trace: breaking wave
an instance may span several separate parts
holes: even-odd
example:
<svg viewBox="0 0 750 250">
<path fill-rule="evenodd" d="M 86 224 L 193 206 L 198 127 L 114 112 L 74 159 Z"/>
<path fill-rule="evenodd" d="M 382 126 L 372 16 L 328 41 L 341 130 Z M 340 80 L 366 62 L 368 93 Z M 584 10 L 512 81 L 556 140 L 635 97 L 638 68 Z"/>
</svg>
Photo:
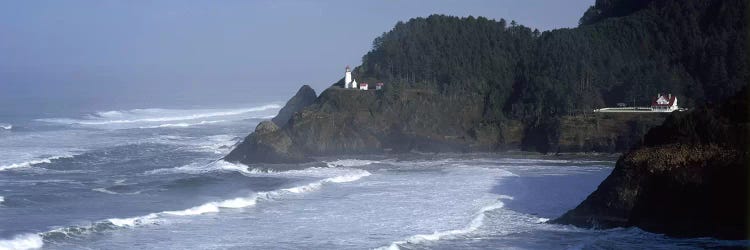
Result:
<svg viewBox="0 0 750 250">
<path fill-rule="evenodd" d="M 185 136 L 163 135 L 151 138 L 144 139 L 129 144 L 145 143 L 164 144 L 178 146 L 180 149 L 195 152 L 208 152 L 223 155 L 227 154 L 232 148 L 234 146 L 244 138 L 228 134 L 216 134 L 218 135 L 204 136 Z"/>
<path fill-rule="evenodd" d="M 240 197 L 217 202 L 211 202 L 183 210 L 175 211 L 168 211 L 162 212 L 165 214 L 181 216 L 197 215 L 207 213 L 213 213 L 218 212 L 223 208 L 231 208 L 233 209 L 253 206 L 262 200 L 273 200 L 284 196 L 288 194 L 300 194 L 318 190 L 327 183 L 342 183 L 355 181 L 372 174 L 370 172 L 363 170 L 351 170 L 351 173 L 327 178 L 304 185 L 266 192 L 262 192 L 256 193 L 248 197 Z"/>
<path fill-rule="evenodd" d="M 117 128 L 144 128 L 187 127 L 198 125 L 222 122 L 234 117 L 234 120 L 244 119 L 249 118 L 244 114 L 268 111 L 255 116 L 254 118 L 266 117 L 275 113 L 281 106 L 277 104 L 268 104 L 260 106 L 248 108 L 232 109 L 160 109 L 156 108 L 150 109 L 136 109 L 124 111 L 111 111 L 99 112 L 86 116 L 82 119 L 60 118 L 51 118 L 37 119 L 37 121 L 71 125 L 98 126 L 104 126 L 111 125 Z M 226 119 L 216 120 L 209 119 L 222 117 Z M 177 121 L 196 121 L 194 122 L 175 122 Z"/>
<path fill-rule="evenodd" d="M 139 194 L 143 191 L 137 191 L 133 192 L 123 193 L 112 191 L 105 188 L 95 188 L 91 191 L 101 192 L 101 193 L 117 195 L 134 195 Z"/>
<path fill-rule="evenodd" d="M 6 130 L 10 130 L 14 127 L 10 124 L 8 124 L 0 123 L 0 129 Z"/>
<path fill-rule="evenodd" d="M 105 188 L 95 188 L 91 190 L 93 191 L 109 194 L 119 194 L 119 193 L 108 190 Z"/>
<path fill-rule="evenodd" d="M 110 218 L 95 222 L 89 225 L 79 226 L 72 226 L 61 228 L 38 234 L 27 234 L 16 236 L 12 240 L 0 241 L 0 249 L 23 249 L 40 248 L 43 242 L 47 240 L 51 241 L 94 232 L 98 232 L 123 228 L 130 228 L 149 225 L 157 225 L 168 221 L 170 217 L 177 216 L 195 216 L 210 213 L 215 213 L 220 212 L 225 209 L 237 209 L 254 206 L 259 202 L 280 199 L 289 195 L 297 195 L 318 190 L 327 184 L 332 183 L 339 183 L 352 182 L 372 174 L 368 171 L 355 169 L 349 169 L 346 174 L 337 175 L 302 185 L 265 192 L 253 193 L 245 197 L 240 197 L 219 201 L 205 203 L 200 205 L 181 210 L 172 210 L 146 214 L 141 216 L 122 218 Z M 223 164 L 219 163 L 217 168 L 225 168 L 234 169 L 229 166 L 236 164 L 227 163 Z M 95 191 L 102 191 L 106 193 L 116 193 L 105 189 Z"/>
<path fill-rule="evenodd" d="M 344 160 L 339 160 L 327 162 L 325 162 L 327 166 L 332 167 L 349 167 L 364 166 L 369 165 L 375 163 L 379 163 L 379 161 L 364 160 L 354 159 L 342 159 Z"/>
<path fill-rule="evenodd" d="M 227 135 L 215 135 L 201 138 L 200 142 L 196 145 L 195 150 L 203 152 L 212 152 L 216 154 L 224 155 L 228 154 L 231 149 L 243 139 L 242 137 L 239 137 Z"/>
<path fill-rule="evenodd" d="M 10 239 L 4 240 L 0 240 L 0 249 L 22 250 L 29 249 L 35 249 L 43 247 L 43 240 L 41 236 L 36 234 L 23 234 L 21 235 L 17 235 Z"/>
<path fill-rule="evenodd" d="M 244 174 L 252 174 L 263 173 L 260 171 L 256 171 L 250 170 L 247 166 L 239 164 L 235 164 L 221 160 L 209 163 L 208 163 L 209 164 L 193 163 L 189 164 L 178 167 L 170 168 L 164 168 L 147 171 L 142 174 L 147 175 L 170 174 L 200 174 L 212 172 L 228 171 L 233 172 L 238 172 Z"/>
<path fill-rule="evenodd" d="M 66 158 L 71 158 L 74 156 L 72 155 L 63 155 L 61 156 L 56 156 L 40 159 L 29 160 L 24 162 L 16 163 L 5 165 L 0 165 L 0 171 L 4 171 L 6 170 L 20 168 L 29 167 L 38 164 L 46 163 L 50 163 L 54 160 Z"/>
<path fill-rule="evenodd" d="M 469 234 L 479 229 L 484 223 L 486 213 L 504 207 L 504 203 L 498 200 L 497 202 L 483 207 L 477 212 L 468 225 L 463 228 L 444 231 L 437 231 L 431 234 L 418 234 L 401 241 L 396 241 L 385 247 L 377 248 L 384 250 L 396 250 L 401 249 L 400 245 L 411 244 L 418 244 L 430 241 L 437 241 L 446 238 Z M 503 195 L 499 199 L 513 199 L 513 197 Z"/>
<path fill-rule="evenodd" d="M 181 128 L 199 125 L 211 124 L 224 122 L 227 120 L 221 120 L 205 121 L 206 120 L 195 123 L 172 123 L 162 124 L 154 126 L 148 126 L 138 127 L 141 128 L 175 128 L 173 127 Z"/>
<path fill-rule="evenodd" d="M 351 172 L 363 171 L 369 173 L 364 170 L 342 167 L 333 167 L 329 165 L 325 167 L 318 167 L 314 165 L 303 169 L 295 169 L 280 171 L 268 168 L 252 168 L 246 165 L 239 163 L 233 163 L 222 160 L 218 160 L 206 164 L 196 163 L 187 164 L 179 167 L 155 169 L 143 172 L 142 175 L 178 174 L 203 174 L 213 172 L 236 172 L 246 176 L 272 176 L 295 177 L 306 177 L 327 178 L 323 182 L 340 182 L 339 180 L 349 178 Z M 354 166 L 362 166 L 360 165 L 351 165 Z"/>
</svg>

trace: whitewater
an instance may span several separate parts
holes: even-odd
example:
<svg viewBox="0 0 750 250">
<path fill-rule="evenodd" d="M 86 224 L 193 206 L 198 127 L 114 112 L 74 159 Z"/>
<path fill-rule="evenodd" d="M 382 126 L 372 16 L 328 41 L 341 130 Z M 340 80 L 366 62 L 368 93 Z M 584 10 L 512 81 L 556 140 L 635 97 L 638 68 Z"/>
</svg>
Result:
<svg viewBox="0 0 750 250">
<path fill-rule="evenodd" d="M 616 158 L 609 156 L 547 156 L 519 153 L 491 154 L 421 154 L 355 155 L 321 158 L 306 164 L 257 164 L 249 166 L 220 160 L 261 121 L 273 117 L 281 107 L 277 102 L 232 107 L 168 109 L 158 108 L 103 110 L 46 117 L 0 117 L 0 249 L 361 249 L 485 249 L 506 248 L 529 249 L 650 248 L 697 248 L 734 246 L 738 243 L 708 239 L 675 239 L 634 229 L 591 230 L 546 223 L 579 203 L 609 174 Z"/>
</svg>

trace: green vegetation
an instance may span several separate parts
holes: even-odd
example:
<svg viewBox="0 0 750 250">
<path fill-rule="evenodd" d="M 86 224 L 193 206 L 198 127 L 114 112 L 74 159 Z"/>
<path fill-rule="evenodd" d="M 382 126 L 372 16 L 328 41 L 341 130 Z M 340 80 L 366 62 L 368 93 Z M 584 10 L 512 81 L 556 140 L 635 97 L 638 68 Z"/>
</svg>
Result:
<svg viewBox="0 0 750 250">
<path fill-rule="evenodd" d="M 747 23 L 748 0 L 683 1 L 679 0 L 654 1 L 650 0 L 599 0 L 582 16 L 579 28 L 554 30 L 542 33 L 512 22 L 490 20 L 482 17 L 461 18 L 439 15 L 412 19 L 404 23 L 400 22 L 390 31 L 375 39 L 372 51 L 363 57 L 363 64 L 355 70 L 355 74 L 371 79 L 378 79 L 400 87 L 391 89 L 430 88 L 447 97 L 472 95 L 484 100 L 483 117 L 485 123 L 501 123 L 509 119 L 521 120 L 531 129 L 550 125 L 556 117 L 584 113 L 596 108 L 621 102 L 645 105 L 659 92 L 677 94 L 681 106 L 695 107 L 725 99 L 733 94 L 749 81 Z"/>
<path fill-rule="evenodd" d="M 543 152 L 620 152 L 650 142 L 641 139 L 648 129 L 665 120 L 664 114 L 591 114 L 592 109 L 624 102 L 647 106 L 658 92 L 677 94 L 679 105 L 693 109 L 723 100 L 737 92 L 750 80 L 748 53 L 748 0 L 599 0 L 581 18 L 579 27 L 541 33 L 513 22 L 471 17 L 463 18 L 437 15 L 400 22 L 391 30 L 374 40 L 372 50 L 363 57 L 363 63 L 352 72 L 362 82 L 386 82 L 383 91 L 361 91 L 341 88 L 343 79 L 324 91 L 311 103 L 290 109 L 297 110 L 281 128 L 267 133 L 253 133 L 225 159 L 244 163 L 305 161 L 308 156 L 389 152 L 453 152 L 494 151 L 512 148 Z"/>
</svg>

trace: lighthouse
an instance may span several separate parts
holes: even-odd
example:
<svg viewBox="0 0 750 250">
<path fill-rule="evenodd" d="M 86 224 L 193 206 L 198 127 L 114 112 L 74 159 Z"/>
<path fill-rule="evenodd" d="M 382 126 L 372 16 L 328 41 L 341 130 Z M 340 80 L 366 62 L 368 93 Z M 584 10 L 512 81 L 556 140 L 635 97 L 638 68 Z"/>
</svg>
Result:
<svg viewBox="0 0 750 250">
<path fill-rule="evenodd" d="M 352 76 L 351 68 L 348 66 L 346 66 L 345 73 L 344 86 L 342 87 L 347 88 L 358 89 L 359 87 L 358 83 L 356 81 Z"/>
<path fill-rule="evenodd" d="M 345 77 L 344 88 L 355 88 L 357 87 L 353 84 L 352 83 L 352 76 L 350 67 L 347 64 L 345 71 Z"/>
</svg>

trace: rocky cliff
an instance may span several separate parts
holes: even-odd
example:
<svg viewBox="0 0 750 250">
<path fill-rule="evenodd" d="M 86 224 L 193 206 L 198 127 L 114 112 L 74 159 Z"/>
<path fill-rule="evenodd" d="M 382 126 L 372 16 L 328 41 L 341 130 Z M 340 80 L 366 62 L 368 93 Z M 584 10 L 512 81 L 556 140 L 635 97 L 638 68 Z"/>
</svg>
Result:
<svg viewBox="0 0 750 250">
<path fill-rule="evenodd" d="M 705 236 L 730 239 L 748 239 L 748 187 L 750 116 L 748 108 L 750 97 L 745 89 L 722 105 L 702 108 L 688 113 L 675 112 L 661 125 L 650 130 L 645 137 L 643 145 L 623 155 L 618 161 L 614 170 L 586 200 L 553 222 L 588 227 L 603 228 L 636 226 L 648 231 L 683 237 L 694 237 Z"/>
<path fill-rule="evenodd" d="M 314 89 L 307 85 L 303 85 L 296 93 L 293 97 L 289 99 L 276 116 L 270 121 L 264 121 L 258 124 L 253 132 L 250 134 L 227 155 L 224 160 L 235 162 L 251 163 L 258 162 L 281 163 L 296 163 L 309 160 L 294 146 L 291 138 L 280 128 L 286 125 L 293 115 L 301 111 L 305 108 L 313 104 L 317 97 Z"/>
<path fill-rule="evenodd" d="M 285 105 L 279 112 L 272 120 L 276 125 L 280 126 L 284 126 L 292 116 L 294 114 L 300 111 L 304 108 L 310 105 L 314 102 L 317 97 L 315 90 L 308 85 L 303 85 L 291 99 L 287 101 Z"/>
<path fill-rule="evenodd" d="M 512 121 L 496 126 L 483 125 L 480 121 L 482 113 L 482 99 L 470 96 L 447 99 L 428 89 L 405 89 L 396 91 L 387 87 L 381 91 L 362 91 L 334 86 L 325 90 L 310 106 L 295 113 L 282 128 L 272 127 L 263 123 L 227 156 L 227 160 L 245 163 L 263 162 L 268 163 L 295 162 L 303 161 L 312 156 L 339 154 L 351 154 L 416 151 L 443 152 L 491 151 L 503 146 L 517 148 L 520 143 L 521 127 L 519 122 Z"/>
<path fill-rule="evenodd" d="M 227 155 L 224 160 L 232 162 L 240 162 L 248 164 L 257 162 L 280 163 L 295 163 L 309 161 L 302 153 L 297 150 L 292 141 L 276 124 L 271 121 L 263 121 L 257 125 L 253 133 L 250 134 Z"/>
<path fill-rule="evenodd" d="M 327 155 L 417 151 L 430 152 L 489 152 L 520 148 L 544 152 L 621 152 L 638 143 L 647 129 L 662 122 L 666 116 L 659 114 L 605 114 L 582 116 L 563 116 L 552 128 L 557 136 L 540 139 L 538 135 L 548 135 L 552 133 L 530 133 L 520 120 L 507 119 L 490 123 L 483 119 L 485 100 L 473 95 L 446 97 L 429 89 L 395 89 L 388 87 L 381 91 L 363 91 L 351 89 L 344 89 L 334 85 L 326 90 L 310 104 L 305 106 L 298 105 L 299 93 L 289 101 L 277 118 L 287 111 L 296 110 L 290 118 L 277 129 L 261 134 L 256 131 L 228 155 L 225 159 L 249 164 L 260 162 L 271 163 L 307 161 L 310 157 Z M 272 152 L 273 157 L 260 156 Z"/>
<path fill-rule="evenodd" d="M 642 138 L 650 128 L 660 125 L 667 117 L 668 113 L 587 113 L 589 114 L 569 115 L 554 118 L 538 125 L 527 128 L 520 148 L 527 151 L 536 151 L 546 153 L 589 152 L 622 153 L 633 147 L 642 143 Z"/>
</svg>

